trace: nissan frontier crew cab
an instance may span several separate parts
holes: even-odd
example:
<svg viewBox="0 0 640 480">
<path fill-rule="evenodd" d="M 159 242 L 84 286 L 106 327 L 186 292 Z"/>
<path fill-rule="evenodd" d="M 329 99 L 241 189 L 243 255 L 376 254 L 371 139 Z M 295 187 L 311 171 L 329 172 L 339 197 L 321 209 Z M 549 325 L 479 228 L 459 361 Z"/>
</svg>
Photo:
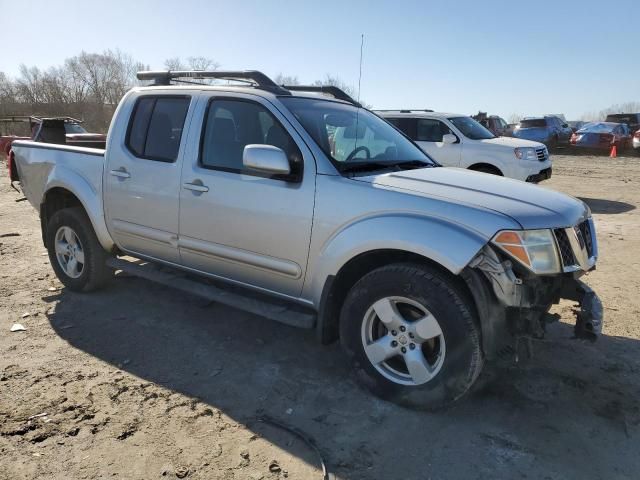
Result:
<svg viewBox="0 0 640 480">
<path fill-rule="evenodd" d="M 114 115 L 104 150 L 20 141 L 13 144 L 23 193 L 40 214 L 44 242 L 55 274 L 69 290 L 87 292 L 107 284 L 117 268 L 293 325 L 315 329 L 322 344 L 339 340 L 361 383 L 380 397 L 410 406 L 436 408 L 458 399 L 472 386 L 483 366 L 517 338 L 543 336 L 550 306 L 563 297 L 578 302 L 575 336 L 594 339 L 602 327 L 602 307 L 596 295 L 580 278 L 595 267 L 598 252 L 594 225 L 589 208 L 578 199 L 522 182 L 460 169 L 442 168 L 400 131 L 334 87 L 279 86 L 259 72 L 139 72 L 139 79 L 154 81 L 153 86 L 135 88 L 124 96 Z M 341 131 L 340 153 L 336 153 L 335 132 Z"/>
</svg>

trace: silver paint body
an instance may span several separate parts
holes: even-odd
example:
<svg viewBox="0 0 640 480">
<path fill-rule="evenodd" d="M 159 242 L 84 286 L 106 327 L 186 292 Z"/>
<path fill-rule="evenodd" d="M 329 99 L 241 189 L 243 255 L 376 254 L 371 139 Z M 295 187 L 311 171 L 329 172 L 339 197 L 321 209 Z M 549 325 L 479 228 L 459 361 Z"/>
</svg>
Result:
<svg viewBox="0 0 640 480">
<path fill-rule="evenodd" d="M 498 231 L 505 229 L 570 228 L 589 216 L 585 203 L 556 191 L 514 180 L 459 169 L 431 168 L 348 178 L 342 176 L 275 94 L 247 87 L 137 87 L 124 97 L 116 112 L 108 134 L 106 151 L 84 148 L 17 142 L 13 146 L 24 193 L 32 205 L 38 210 L 46 192 L 55 187 L 67 189 L 80 199 L 105 250 L 115 245 L 130 255 L 171 264 L 194 272 L 240 284 L 316 307 L 328 276 L 335 275 L 350 260 L 363 253 L 384 248 L 414 252 L 436 262 L 457 275 Z M 205 169 L 198 165 L 199 142 L 207 103 L 211 97 L 243 98 L 255 101 L 269 109 L 288 131 L 302 152 L 304 169 L 301 183 L 292 183 L 249 175 Z M 191 97 L 177 160 L 173 164 L 137 158 L 125 147 L 125 137 L 133 105 L 140 95 L 184 94 Z"/>
</svg>

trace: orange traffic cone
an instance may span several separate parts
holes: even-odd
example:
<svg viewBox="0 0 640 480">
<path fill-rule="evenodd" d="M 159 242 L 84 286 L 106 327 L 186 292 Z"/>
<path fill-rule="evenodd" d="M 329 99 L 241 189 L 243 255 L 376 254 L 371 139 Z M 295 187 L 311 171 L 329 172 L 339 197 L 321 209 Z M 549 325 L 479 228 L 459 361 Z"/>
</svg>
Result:
<svg viewBox="0 0 640 480">
<path fill-rule="evenodd" d="M 610 158 L 616 158 L 617 156 L 617 148 L 615 144 L 611 147 Z"/>
</svg>

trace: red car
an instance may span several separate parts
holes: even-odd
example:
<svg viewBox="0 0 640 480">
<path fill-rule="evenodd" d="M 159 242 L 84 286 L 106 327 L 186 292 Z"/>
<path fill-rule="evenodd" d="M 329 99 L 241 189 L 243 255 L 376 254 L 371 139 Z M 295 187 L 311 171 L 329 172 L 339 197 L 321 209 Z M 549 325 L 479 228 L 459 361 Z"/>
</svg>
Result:
<svg viewBox="0 0 640 480">
<path fill-rule="evenodd" d="M 106 134 L 88 133 L 81 125 L 82 121 L 69 117 L 48 117 L 44 118 L 32 116 L 13 116 L 0 119 L 0 123 L 28 123 L 30 128 L 31 136 L 23 136 L 9 135 L 0 137 L 0 151 L 7 157 L 10 181 L 18 181 L 18 174 L 13 161 L 12 144 L 16 140 L 30 139 L 37 142 L 61 144 L 94 148 L 105 148 L 106 140 Z"/>
</svg>

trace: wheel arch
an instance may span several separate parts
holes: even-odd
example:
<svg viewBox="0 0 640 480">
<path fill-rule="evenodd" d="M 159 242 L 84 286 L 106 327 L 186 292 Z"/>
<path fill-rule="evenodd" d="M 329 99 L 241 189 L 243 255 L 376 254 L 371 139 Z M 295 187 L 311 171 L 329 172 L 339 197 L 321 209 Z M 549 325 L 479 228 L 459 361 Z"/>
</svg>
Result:
<svg viewBox="0 0 640 480">
<path fill-rule="evenodd" d="M 81 207 L 87 215 L 90 221 L 100 243 L 105 250 L 110 251 L 114 248 L 114 244 L 107 230 L 102 211 L 102 205 L 95 192 L 89 188 L 89 192 L 79 193 L 78 189 L 70 189 L 67 184 L 62 184 L 58 182 L 52 182 L 42 196 L 42 200 L 40 206 L 40 217 L 43 242 L 46 248 L 46 227 L 50 218 L 58 211 L 64 208 L 77 207 Z"/>
<path fill-rule="evenodd" d="M 316 333 L 319 340 L 324 344 L 329 344 L 339 339 L 339 317 L 342 306 L 351 287 L 361 278 L 372 271 L 381 267 L 397 263 L 409 263 L 427 266 L 437 271 L 446 278 L 450 279 L 467 298 L 476 310 L 475 299 L 470 290 L 469 285 L 460 275 L 456 275 L 439 263 L 432 259 L 411 251 L 391 249 L 378 249 L 362 253 L 351 259 L 334 275 L 328 276 L 323 289 L 319 306 Z"/>
<path fill-rule="evenodd" d="M 493 173 L 500 176 L 504 176 L 504 174 L 501 169 L 494 165 L 489 163 L 483 162 L 479 162 L 473 164 L 468 167 L 469 170 L 479 171 L 483 169 L 491 170 L 492 172 Z"/>
</svg>

